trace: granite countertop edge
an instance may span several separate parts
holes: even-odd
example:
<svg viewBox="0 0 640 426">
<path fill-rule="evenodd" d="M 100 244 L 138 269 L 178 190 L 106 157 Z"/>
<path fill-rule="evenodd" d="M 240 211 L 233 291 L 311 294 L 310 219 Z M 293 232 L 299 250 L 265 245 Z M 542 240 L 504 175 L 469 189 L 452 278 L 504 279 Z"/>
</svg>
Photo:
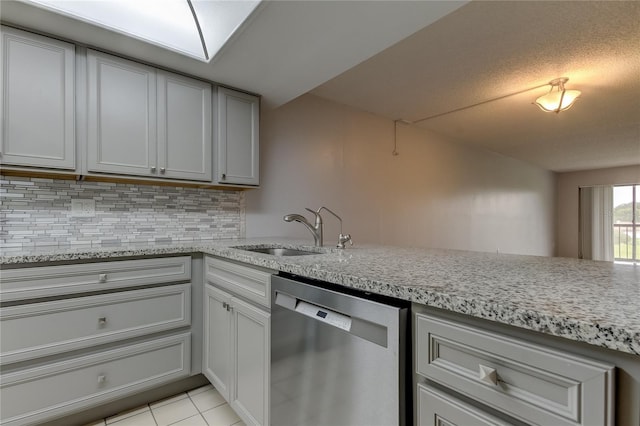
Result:
<svg viewBox="0 0 640 426">
<path fill-rule="evenodd" d="M 0 256 L 0 267 L 5 268 L 17 267 L 48 262 L 65 262 L 148 256 L 189 254 L 198 253 L 217 256 L 265 268 L 395 297 L 417 303 L 479 318 L 631 354 L 640 356 L 640 328 L 634 323 L 631 327 L 604 319 L 599 321 L 581 319 L 549 311 L 543 308 L 535 309 L 484 297 L 480 294 L 451 291 L 447 288 L 413 285 L 401 279 L 391 282 L 372 273 L 355 274 L 351 271 L 341 271 L 340 264 L 349 264 L 350 259 L 345 259 L 342 251 L 327 248 L 321 256 L 302 256 L 298 259 L 273 256 L 236 249 L 235 246 L 280 244 L 289 247 L 301 248 L 307 246 L 296 241 L 268 239 L 254 240 L 227 240 L 183 242 L 159 246 L 140 244 L 135 247 L 97 247 L 25 250 L 14 253 L 8 252 Z M 454 256 L 473 252 L 441 252 L 445 255 Z M 364 251 L 360 264 L 366 260 L 368 254 Z M 412 249 L 395 248 L 404 251 Z"/>
</svg>

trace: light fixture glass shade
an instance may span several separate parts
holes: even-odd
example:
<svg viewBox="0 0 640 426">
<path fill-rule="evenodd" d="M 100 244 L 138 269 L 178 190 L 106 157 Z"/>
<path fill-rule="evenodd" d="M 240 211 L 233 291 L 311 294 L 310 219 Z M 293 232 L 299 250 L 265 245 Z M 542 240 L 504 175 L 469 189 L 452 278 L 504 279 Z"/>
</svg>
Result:
<svg viewBox="0 0 640 426">
<path fill-rule="evenodd" d="M 574 104 L 576 100 L 581 94 L 581 92 L 577 90 L 565 90 L 564 85 L 568 80 L 568 78 L 560 78 L 553 80 L 549 83 L 552 87 L 548 93 L 536 99 L 535 103 L 540 107 L 540 109 L 546 112 L 555 112 L 557 113 L 569 109 Z"/>
</svg>

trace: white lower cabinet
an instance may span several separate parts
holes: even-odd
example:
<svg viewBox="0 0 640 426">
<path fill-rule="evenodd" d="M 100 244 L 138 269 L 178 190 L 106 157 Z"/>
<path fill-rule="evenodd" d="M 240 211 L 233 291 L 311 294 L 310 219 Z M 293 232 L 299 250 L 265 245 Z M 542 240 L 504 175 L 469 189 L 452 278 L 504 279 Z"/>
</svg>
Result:
<svg viewBox="0 0 640 426">
<path fill-rule="evenodd" d="M 264 425 L 268 424 L 269 398 L 268 399 L 270 360 L 270 313 L 266 312 L 238 299 L 232 299 L 231 305 L 233 321 L 232 334 L 234 367 L 233 372 L 233 389 L 231 401 L 232 406 L 248 424 Z"/>
<path fill-rule="evenodd" d="M 227 307 L 231 300 L 231 295 L 219 290 L 210 285 L 205 285 L 204 330 L 204 342 L 203 373 L 223 396 L 228 402 L 230 395 L 231 365 L 231 333 L 232 319 Z"/>
<path fill-rule="evenodd" d="M 3 308 L 0 314 L 0 334 L 2 338 L 2 345 L 0 349 L 0 363 L 5 364 L 12 362 L 22 361 L 125 339 L 190 325 L 190 283 L 146 289 L 20 305 Z"/>
<path fill-rule="evenodd" d="M 615 369 L 613 365 L 533 343 L 422 311 L 414 312 L 415 340 L 415 359 L 418 413 L 421 425 L 457 424 L 456 421 L 442 423 L 434 422 L 434 409 L 441 410 L 446 406 L 446 413 L 457 413 L 462 420 L 482 412 L 482 407 L 464 411 L 461 404 L 452 404 L 453 398 L 437 396 L 424 385 L 430 381 L 478 403 L 478 407 L 485 406 L 525 424 L 533 424 L 565 426 L 591 425 L 608 426 L 614 424 L 615 403 L 614 396 L 614 383 Z"/>
<path fill-rule="evenodd" d="M 270 313 L 241 300 L 207 283 L 205 287 L 205 311 L 204 374 L 247 424 L 260 425 L 268 424 L 269 398 L 268 400 L 270 351 Z"/>
<path fill-rule="evenodd" d="M 121 396 L 142 391 L 172 380 L 187 377 L 190 373 L 190 333 L 181 334 L 93 354 L 3 375 L 0 387 L 2 419 L 2 425 L 21 425 L 37 423 L 74 411 L 78 411 Z"/>
<path fill-rule="evenodd" d="M 6 269 L 0 277 L 0 297 L 4 305 L 0 313 L 0 365 L 2 372 L 0 383 L 0 425 L 23 425 L 40 424 L 175 381 L 191 375 L 191 271 L 188 256 L 179 257 Z"/>
<path fill-rule="evenodd" d="M 267 308 L 243 300 L 235 294 L 220 289 L 210 279 L 210 274 L 207 274 L 207 283 L 205 284 L 203 373 L 218 390 L 247 425 L 269 425 L 270 319 L 270 313 Z M 270 284 L 270 272 L 260 272 L 264 286 Z M 228 289 L 233 280 L 228 274 L 224 288 Z M 207 271 L 212 271 L 211 266 L 207 266 Z M 252 271 L 252 268 L 237 266 Z"/>
</svg>

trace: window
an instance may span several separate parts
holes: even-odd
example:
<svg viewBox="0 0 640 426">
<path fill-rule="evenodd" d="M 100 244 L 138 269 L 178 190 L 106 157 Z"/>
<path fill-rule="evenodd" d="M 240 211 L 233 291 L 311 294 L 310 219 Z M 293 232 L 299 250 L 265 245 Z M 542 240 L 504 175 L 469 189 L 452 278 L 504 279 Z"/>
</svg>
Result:
<svg viewBox="0 0 640 426">
<path fill-rule="evenodd" d="M 640 184 L 634 185 L 614 186 L 613 215 L 613 225 L 614 233 L 613 237 L 614 251 L 614 259 L 617 261 L 640 263 Z"/>
</svg>

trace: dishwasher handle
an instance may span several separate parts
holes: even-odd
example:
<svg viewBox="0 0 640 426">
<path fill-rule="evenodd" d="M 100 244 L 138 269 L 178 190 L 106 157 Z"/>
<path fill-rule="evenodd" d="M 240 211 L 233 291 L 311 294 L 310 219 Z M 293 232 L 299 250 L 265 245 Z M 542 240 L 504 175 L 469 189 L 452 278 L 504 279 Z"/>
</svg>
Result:
<svg viewBox="0 0 640 426">
<path fill-rule="evenodd" d="M 326 308 L 304 300 L 298 299 L 283 293 L 277 292 L 275 300 L 276 304 L 290 310 L 292 310 L 321 322 L 343 330 L 349 332 L 351 329 L 352 320 L 349 316 Z"/>
<path fill-rule="evenodd" d="M 388 328 L 383 325 L 374 323 L 338 312 L 305 300 L 300 299 L 278 291 L 276 291 L 274 303 L 279 306 L 289 310 L 294 311 L 313 319 L 344 331 L 378 345 L 387 348 L 388 340 Z"/>
</svg>

